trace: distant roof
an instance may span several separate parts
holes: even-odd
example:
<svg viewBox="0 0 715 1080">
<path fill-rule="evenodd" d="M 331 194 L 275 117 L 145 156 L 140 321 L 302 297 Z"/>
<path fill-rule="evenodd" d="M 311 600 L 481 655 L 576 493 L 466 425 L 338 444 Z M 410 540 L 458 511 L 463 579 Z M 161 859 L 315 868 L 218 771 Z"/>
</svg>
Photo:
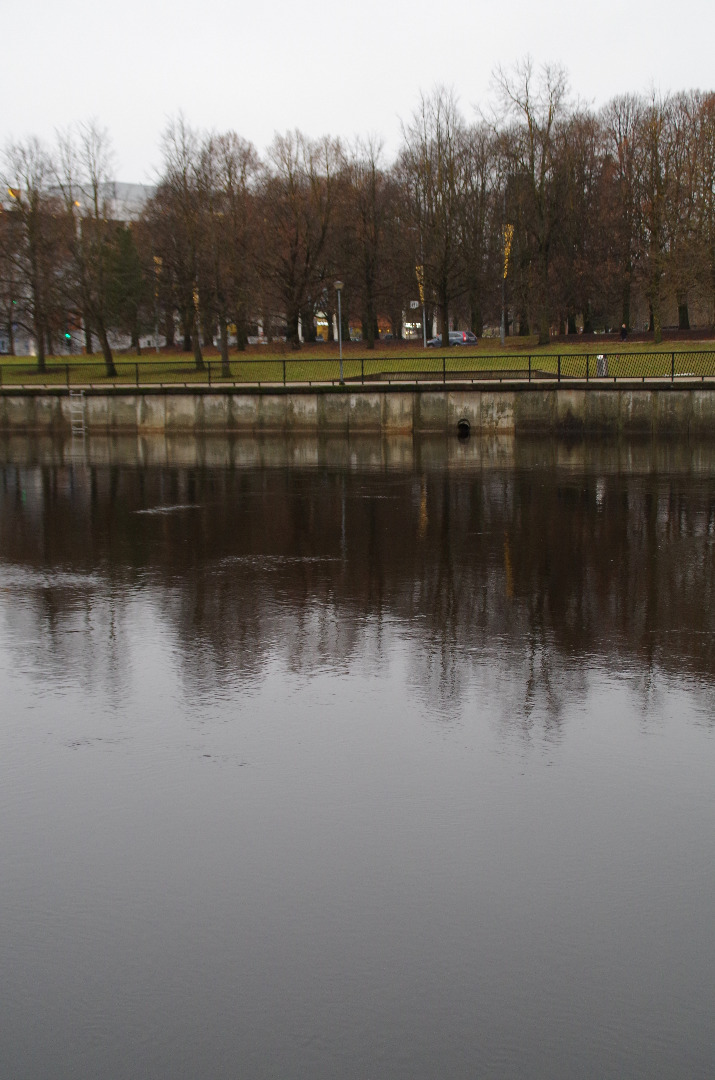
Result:
<svg viewBox="0 0 715 1080">
<path fill-rule="evenodd" d="M 131 183 L 110 181 L 100 186 L 101 201 L 106 202 L 107 217 L 112 220 L 121 222 L 135 220 L 140 217 L 146 203 L 156 192 L 156 186 L 138 183 Z M 9 194 L 4 191 L 0 193 L 0 209 L 12 209 L 12 199 Z M 56 187 L 51 189 L 56 195 L 60 194 L 60 189 Z M 86 195 L 78 196 L 88 203 Z"/>
<path fill-rule="evenodd" d="M 110 182 L 102 186 L 102 195 L 107 200 L 111 218 L 117 221 L 127 221 L 136 219 L 140 216 L 148 199 L 152 197 L 156 190 L 156 186 L 138 183 Z"/>
</svg>

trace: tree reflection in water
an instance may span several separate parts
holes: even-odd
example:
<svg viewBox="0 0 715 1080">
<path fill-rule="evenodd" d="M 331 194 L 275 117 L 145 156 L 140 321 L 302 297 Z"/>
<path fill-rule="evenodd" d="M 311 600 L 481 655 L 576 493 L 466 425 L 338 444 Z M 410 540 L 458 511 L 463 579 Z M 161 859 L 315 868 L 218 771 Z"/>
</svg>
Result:
<svg viewBox="0 0 715 1080">
<path fill-rule="evenodd" d="M 706 445 L 590 445 L 571 447 L 545 441 L 452 442 L 372 441 L 280 445 L 245 442 L 110 442 L 91 444 L 87 460 L 73 461 L 67 447 L 30 439 L 5 443 L 0 470 L 0 569 L 2 617 L 18 659 L 43 678 L 101 681 L 119 699 L 127 678 L 127 645 L 139 607 L 148 608 L 176 648 L 186 693 L 196 696 L 260 678 L 276 658 L 294 672 L 351 671 L 355 665 L 386 671 L 398 640 L 413 691 L 427 698 L 441 718 L 457 714 L 477 670 L 481 681 L 498 683 L 504 713 L 527 734 L 536 720 L 557 735 L 566 699 L 584 698 L 594 666 L 626 675 L 647 709 L 655 702 L 660 676 L 687 678 L 709 699 L 714 686 L 713 545 L 715 541 L 715 451 Z"/>
</svg>

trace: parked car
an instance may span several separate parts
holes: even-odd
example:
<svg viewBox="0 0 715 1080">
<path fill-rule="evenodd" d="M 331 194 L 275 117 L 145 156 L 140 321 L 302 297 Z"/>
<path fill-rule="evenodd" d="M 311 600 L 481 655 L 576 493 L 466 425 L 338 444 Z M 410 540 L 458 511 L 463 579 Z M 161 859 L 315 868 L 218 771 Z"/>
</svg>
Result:
<svg viewBox="0 0 715 1080">
<path fill-rule="evenodd" d="M 462 331 L 449 331 L 449 346 L 473 346 L 477 344 L 478 340 L 475 334 L 467 329 Z M 427 343 L 428 347 L 438 348 L 442 347 L 442 335 L 431 339 Z"/>
</svg>

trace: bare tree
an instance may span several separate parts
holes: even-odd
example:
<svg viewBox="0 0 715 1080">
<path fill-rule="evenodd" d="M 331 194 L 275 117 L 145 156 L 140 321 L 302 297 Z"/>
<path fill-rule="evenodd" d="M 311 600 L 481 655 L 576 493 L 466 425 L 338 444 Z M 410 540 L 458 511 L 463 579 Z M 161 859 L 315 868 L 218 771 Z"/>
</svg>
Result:
<svg viewBox="0 0 715 1080">
<path fill-rule="evenodd" d="M 641 133 L 643 102 L 633 94 L 616 97 L 609 102 L 601 114 L 607 151 L 614 163 L 613 183 L 615 190 L 616 213 L 612 225 L 619 266 L 621 301 L 621 321 L 628 331 L 631 326 L 631 297 L 634 280 L 634 265 L 640 228 L 639 185 L 638 171 L 640 166 L 639 143 Z"/>
<path fill-rule="evenodd" d="M 382 144 L 376 137 L 357 139 L 346 156 L 340 177 L 340 197 L 338 201 L 337 244 L 334 258 L 338 275 L 345 278 L 348 295 L 353 297 L 360 314 L 363 330 L 363 338 L 369 350 L 373 348 L 378 331 L 378 310 L 385 286 L 386 228 L 390 204 L 389 183 L 382 164 Z"/>
<path fill-rule="evenodd" d="M 15 332 L 23 313 L 18 305 L 22 295 L 21 278 L 18 265 L 19 254 L 22 243 L 22 224 L 17 213 L 13 212 L 11 198 L 8 194 L 8 200 L 0 199 L 0 307 L 2 324 L 7 334 L 9 355 L 15 355 Z"/>
<path fill-rule="evenodd" d="M 112 151 L 107 131 L 99 127 L 94 120 L 81 125 L 76 133 L 70 131 L 60 136 L 58 164 L 55 173 L 56 183 L 61 193 L 69 223 L 69 243 L 74 280 L 72 292 L 80 297 L 83 315 L 99 338 L 108 376 L 115 376 L 116 370 L 108 335 L 110 327 L 110 263 L 116 223 L 112 219 L 110 200 L 112 181 Z"/>
<path fill-rule="evenodd" d="M 459 203 L 460 237 L 461 242 L 470 327 L 478 337 L 482 336 L 486 308 L 494 309 L 494 287 L 499 280 L 499 267 L 501 262 L 500 231 L 501 210 L 499 204 L 498 154 L 495 135 L 486 124 L 478 122 L 465 130 L 462 145 L 463 165 L 462 197 Z"/>
<path fill-rule="evenodd" d="M 179 313 L 184 337 L 184 348 L 193 350 L 197 371 L 204 368 L 199 331 L 199 314 L 201 298 L 201 285 L 199 274 L 201 233 L 200 220 L 200 196 L 198 185 L 201 151 L 201 139 L 181 115 L 169 123 L 162 137 L 163 165 L 156 194 L 146 208 L 145 219 L 155 244 L 155 258 L 159 260 L 161 289 L 165 290 L 170 282 L 174 295 L 174 304 Z"/>
<path fill-rule="evenodd" d="M 312 314 L 323 293 L 326 275 L 325 257 L 333 215 L 337 173 L 340 160 L 340 144 L 328 137 L 313 142 L 297 131 L 276 137 L 269 151 L 269 163 L 263 174 L 261 196 L 263 231 L 261 246 L 261 267 L 263 277 L 274 303 L 286 318 L 288 339 L 295 349 L 300 346 L 299 321 Z"/>
<path fill-rule="evenodd" d="M 503 131 L 502 144 L 504 152 L 518 178 L 522 201 L 523 223 L 534 245 L 533 292 L 539 328 L 539 344 L 547 344 L 550 338 L 551 310 L 549 286 L 549 269 L 553 243 L 561 211 L 555 181 L 558 152 L 558 125 L 566 113 L 567 77 L 561 66 L 544 65 L 538 75 L 534 71 L 532 60 L 528 57 L 516 64 L 511 73 L 497 67 L 494 78 L 502 122 L 513 121 L 510 127 Z"/>
<path fill-rule="evenodd" d="M 640 269 L 650 309 L 650 326 L 656 342 L 662 341 L 662 286 L 667 257 L 667 200 L 673 162 L 673 147 L 669 119 L 671 100 L 653 93 L 642 114 L 640 138 L 638 143 L 639 159 L 640 262 Z"/>
<path fill-rule="evenodd" d="M 35 339 L 38 370 L 44 372 L 48 339 L 51 335 L 53 316 L 57 311 L 65 239 L 58 216 L 58 200 L 52 190 L 54 166 L 48 150 L 34 137 L 24 142 L 10 143 L 3 155 L 2 186 L 8 193 L 8 203 L 3 216 L 2 242 L 6 285 L 12 291 L 19 322 L 25 325 Z"/>
<path fill-rule="evenodd" d="M 675 296 L 678 312 L 678 325 L 681 330 L 690 330 L 689 297 L 697 282 L 699 268 L 697 231 L 700 188 L 698 174 L 702 159 L 699 137 L 703 134 L 700 128 L 700 95 L 682 93 L 673 96 L 668 112 L 671 165 L 666 196 L 665 225 L 667 257 L 666 279 Z"/>
<path fill-rule="evenodd" d="M 715 93 L 698 94 L 700 102 L 698 113 L 697 130 L 695 138 L 699 160 L 697 175 L 697 199 L 698 213 L 696 226 L 697 232 L 697 242 L 700 253 L 701 278 L 706 294 L 709 296 L 713 321 L 715 325 Z"/>
<path fill-rule="evenodd" d="M 554 180 L 555 187 L 562 210 L 552 247 L 550 278 L 559 319 L 559 332 L 576 333 L 576 315 L 582 312 L 584 333 L 593 331 L 595 318 L 602 320 L 605 328 L 611 322 L 618 307 L 617 284 L 617 231 L 614 227 L 613 208 L 606 194 L 615 185 L 611 159 L 606 155 L 603 128 L 597 117 L 583 109 L 571 115 L 561 128 Z"/>
<path fill-rule="evenodd" d="M 407 192 L 417 239 L 415 257 L 418 264 L 424 267 L 424 289 L 436 299 L 440 311 L 442 339 L 445 348 L 449 343 L 449 321 L 450 303 L 464 291 L 463 265 L 459 226 L 464 161 L 463 150 L 464 127 L 453 92 L 439 86 L 427 98 L 423 95 L 410 123 L 403 127 L 403 147 L 400 156 L 400 172 Z"/>
<path fill-rule="evenodd" d="M 235 323 L 238 349 L 245 349 L 250 306 L 256 295 L 255 252 L 255 185 L 259 166 L 258 157 L 252 144 L 231 132 L 222 135 L 207 137 L 203 143 L 197 177 L 200 212 L 200 232 L 199 259 L 208 302 L 218 323 L 223 372 L 229 374 L 229 322 Z"/>
</svg>

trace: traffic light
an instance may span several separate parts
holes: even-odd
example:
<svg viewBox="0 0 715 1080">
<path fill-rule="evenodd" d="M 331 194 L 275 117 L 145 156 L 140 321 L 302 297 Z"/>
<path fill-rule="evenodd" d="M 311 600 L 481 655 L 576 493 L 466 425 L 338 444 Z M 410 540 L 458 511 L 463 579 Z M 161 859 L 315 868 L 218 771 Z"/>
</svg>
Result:
<svg viewBox="0 0 715 1080">
<path fill-rule="evenodd" d="M 66 345 L 69 352 L 71 350 L 72 340 L 71 332 L 67 331 L 66 330 L 65 335 L 64 334 Z"/>
</svg>

